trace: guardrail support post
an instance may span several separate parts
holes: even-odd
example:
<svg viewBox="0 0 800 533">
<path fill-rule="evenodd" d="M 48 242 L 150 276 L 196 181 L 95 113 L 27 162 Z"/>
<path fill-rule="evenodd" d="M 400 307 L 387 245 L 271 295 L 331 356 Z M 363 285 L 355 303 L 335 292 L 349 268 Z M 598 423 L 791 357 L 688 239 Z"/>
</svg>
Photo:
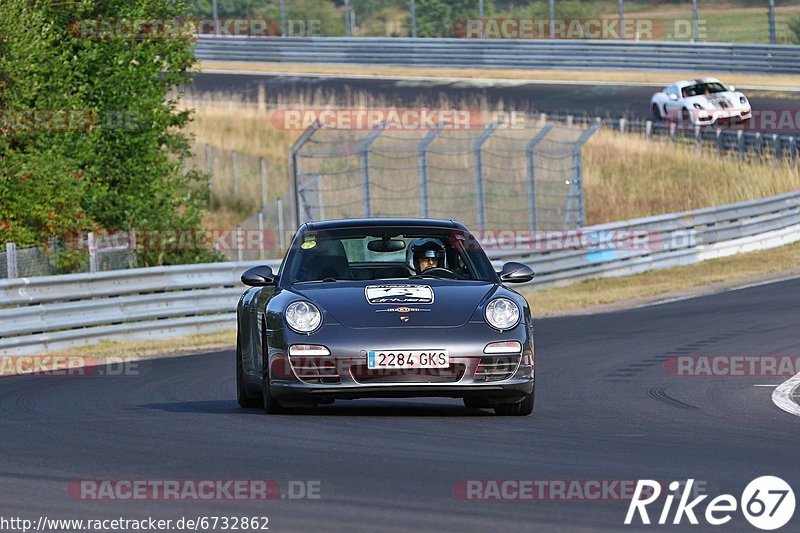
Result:
<svg viewBox="0 0 800 533">
<path fill-rule="evenodd" d="M 762 132 L 756 132 L 755 135 L 755 143 L 757 155 L 760 157 L 763 155 L 763 137 L 761 133 Z"/>
<path fill-rule="evenodd" d="M 645 122 L 645 135 L 647 140 L 651 140 L 652 138 L 653 131 L 652 130 L 653 123 L 650 119 Z"/>
<path fill-rule="evenodd" d="M 540 125 L 545 125 L 547 122 L 547 114 L 545 113 L 540 113 L 539 116 L 539 121 Z"/>
<path fill-rule="evenodd" d="M 717 127 L 716 132 L 716 144 L 719 151 L 719 152 L 723 152 L 724 149 L 722 133 L 722 129 Z"/>
<path fill-rule="evenodd" d="M 674 122 L 670 122 L 670 132 L 669 130 L 670 139 L 673 143 L 677 142 L 677 126 Z"/>
<path fill-rule="evenodd" d="M 420 142 L 418 149 L 418 171 L 420 182 L 420 199 L 421 217 L 427 219 L 429 215 L 428 171 L 427 152 L 430 145 L 438 136 L 441 132 L 444 124 L 438 124 L 436 128 L 430 131 Z"/>
<path fill-rule="evenodd" d="M 779 161 L 782 157 L 782 140 L 780 139 L 778 134 L 772 134 L 774 154 L 775 159 Z"/>
<path fill-rule="evenodd" d="M 474 143 L 473 147 L 475 171 L 476 197 L 477 223 L 477 227 L 480 231 L 486 229 L 485 211 L 485 196 L 483 174 L 482 148 L 485 143 L 503 122 L 501 121 L 495 121 L 485 127 L 478 139 Z"/>
<path fill-rule="evenodd" d="M 17 252 L 16 243 L 10 242 L 6 243 L 6 247 L 7 277 L 10 279 L 18 277 Z"/>
<path fill-rule="evenodd" d="M 566 123 L 567 127 L 571 127 L 573 124 L 574 119 L 573 115 L 569 114 L 566 118 Z"/>
<path fill-rule="evenodd" d="M 90 273 L 98 273 L 98 268 L 97 245 L 95 236 L 93 232 L 89 232 L 87 236 L 87 242 L 89 257 L 89 269 Z"/>
<path fill-rule="evenodd" d="M 790 138 L 789 136 L 789 146 L 790 156 L 792 161 L 796 161 L 798 153 L 797 144 L 797 140 L 795 136 L 791 136 Z"/>
<path fill-rule="evenodd" d="M 552 125 L 546 125 L 530 139 L 526 147 L 527 176 L 529 217 L 529 229 L 535 231 L 537 228 L 536 203 L 535 180 L 535 168 L 534 151 L 537 145 L 544 139 L 554 126 Z"/>
<path fill-rule="evenodd" d="M 702 139 L 701 130 L 699 125 L 694 126 L 694 136 L 695 146 L 700 147 L 702 143 Z"/>
<path fill-rule="evenodd" d="M 624 134 L 625 133 L 626 125 L 626 120 L 624 117 L 619 119 L 619 132 Z"/>
</svg>

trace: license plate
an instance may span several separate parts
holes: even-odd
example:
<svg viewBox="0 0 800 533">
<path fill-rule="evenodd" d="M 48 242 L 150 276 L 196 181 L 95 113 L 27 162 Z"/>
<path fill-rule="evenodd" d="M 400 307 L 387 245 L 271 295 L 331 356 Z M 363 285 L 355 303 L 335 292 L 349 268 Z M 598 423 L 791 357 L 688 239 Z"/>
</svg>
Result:
<svg viewBox="0 0 800 533">
<path fill-rule="evenodd" d="M 446 350 L 370 350 L 367 357 L 369 369 L 405 369 L 428 368 L 444 368 L 449 367 L 449 356 Z"/>
</svg>

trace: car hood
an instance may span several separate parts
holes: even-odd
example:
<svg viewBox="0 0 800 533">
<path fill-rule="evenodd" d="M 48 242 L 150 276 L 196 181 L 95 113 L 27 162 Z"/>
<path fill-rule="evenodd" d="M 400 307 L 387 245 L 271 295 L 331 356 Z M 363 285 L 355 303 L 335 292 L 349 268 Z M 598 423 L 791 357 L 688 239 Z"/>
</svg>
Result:
<svg viewBox="0 0 800 533">
<path fill-rule="evenodd" d="M 323 311 L 345 326 L 353 328 L 392 327 L 410 326 L 415 327 L 457 327 L 466 323 L 484 299 L 495 291 L 499 285 L 490 282 L 423 279 L 416 280 L 361 282 L 351 282 L 345 281 L 301 284 L 293 286 L 290 290 L 318 305 Z"/>
<path fill-rule="evenodd" d="M 700 95 L 684 98 L 685 102 L 692 105 L 698 103 L 706 109 L 725 109 L 736 108 L 740 106 L 739 100 L 740 96 L 733 92 L 727 91 L 725 92 L 715 93 L 707 95 Z"/>
</svg>

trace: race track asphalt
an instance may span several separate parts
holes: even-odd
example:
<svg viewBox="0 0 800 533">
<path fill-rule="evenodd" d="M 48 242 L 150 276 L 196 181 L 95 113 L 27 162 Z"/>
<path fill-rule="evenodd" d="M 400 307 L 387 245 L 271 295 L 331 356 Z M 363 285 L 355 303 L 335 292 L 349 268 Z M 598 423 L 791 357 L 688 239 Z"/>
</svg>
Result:
<svg viewBox="0 0 800 533">
<path fill-rule="evenodd" d="M 206 516 L 269 516 L 271 531 L 384 531 L 417 530 L 458 531 L 622 531 L 627 501 L 465 501 L 454 496 L 453 489 L 458 480 L 515 479 L 556 480 L 702 480 L 709 495 L 728 493 L 738 496 L 749 481 L 761 475 L 778 475 L 800 490 L 800 463 L 797 459 L 798 419 L 776 408 L 770 398 L 773 388 L 787 377 L 681 377 L 665 371 L 665 361 L 672 355 L 800 355 L 800 280 L 789 280 L 705 297 L 599 315 L 539 320 L 536 325 L 537 404 L 533 417 L 497 418 L 488 410 L 466 410 L 457 400 L 347 400 L 294 415 L 266 416 L 257 409 L 239 409 L 234 398 L 234 350 L 143 362 L 138 375 L 75 377 L 20 376 L 0 379 L 0 498 L 3 516 L 66 518 L 170 518 Z M 320 499 L 255 502 L 217 501 L 81 501 L 67 495 L 69 481 L 83 479 L 121 480 L 258 479 L 320 481 Z M 720 530 L 752 530 L 741 513 Z M 798 515 L 786 530 L 797 530 Z M 642 529 L 671 531 L 673 527 L 651 527 Z"/>
<path fill-rule="evenodd" d="M 646 85 L 596 85 L 561 83 L 503 82 L 437 80 L 359 79 L 332 76 L 258 75 L 223 73 L 200 73 L 195 76 L 192 88 L 196 91 L 234 94 L 246 101 L 256 102 L 260 85 L 264 87 L 267 100 L 272 102 L 302 95 L 336 95 L 341 98 L 351 94 L 364 93 L 383 100 L 387 105 L 406 106 L 434 106 L 445 96 L 451 105 L 468 107 L 483 98 L 492 104 L 503 103 L 504 109 L 531 112 L 566 113 L 617 118 L 623 116 L 651 119 L 650 97 L 660 88 Z M 783 126 L 787 132 L 800 130 L 800 94 L 778 96 L 768 91 L 750 91 L 742 89 L 748 95 L 754 110 L 775 112 L 777 116 L 786 116 Z"/>
</svg>

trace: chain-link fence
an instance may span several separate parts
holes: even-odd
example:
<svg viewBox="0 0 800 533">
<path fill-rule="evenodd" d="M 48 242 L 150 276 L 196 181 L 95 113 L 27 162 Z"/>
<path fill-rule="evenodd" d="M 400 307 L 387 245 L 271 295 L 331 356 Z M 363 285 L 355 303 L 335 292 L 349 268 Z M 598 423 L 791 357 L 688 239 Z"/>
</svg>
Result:
<svg viewBox="0 0 800 533">
<path fill-rule="evenodd" d="M 528 229 L 535 230 L 577 228 L 584 224 L 581 148 L 598 127 L 583 129 L 550 124 L 514 128 L 497 121 L 479 128 L 464 130 L 449 129 L 445 123 L 426 131 L 395 129 L 389 122 L 373 130 L 327 129 L 314 124 L 293 150 L 292 159 L 297 203 L 296 224 L 309 220 L 368 217 L 416 217 L 457 219 L 469 227 L 482 230 Z"/>
<path fill-rule="evenodd" d="M 0 250 L 0 279 L 54 275 L 60 273 L 97 272 L 117 270 L 137 267 L 135 232 L 124 232 L 121 237 L 117 235 L 100 237 L 90 233 L 83 235 L 69 243 L 52 241 L 47 248 L 34 247 L 18 248 L 15 243 L 6 243 L 4 249 Z"/>
</svg>

